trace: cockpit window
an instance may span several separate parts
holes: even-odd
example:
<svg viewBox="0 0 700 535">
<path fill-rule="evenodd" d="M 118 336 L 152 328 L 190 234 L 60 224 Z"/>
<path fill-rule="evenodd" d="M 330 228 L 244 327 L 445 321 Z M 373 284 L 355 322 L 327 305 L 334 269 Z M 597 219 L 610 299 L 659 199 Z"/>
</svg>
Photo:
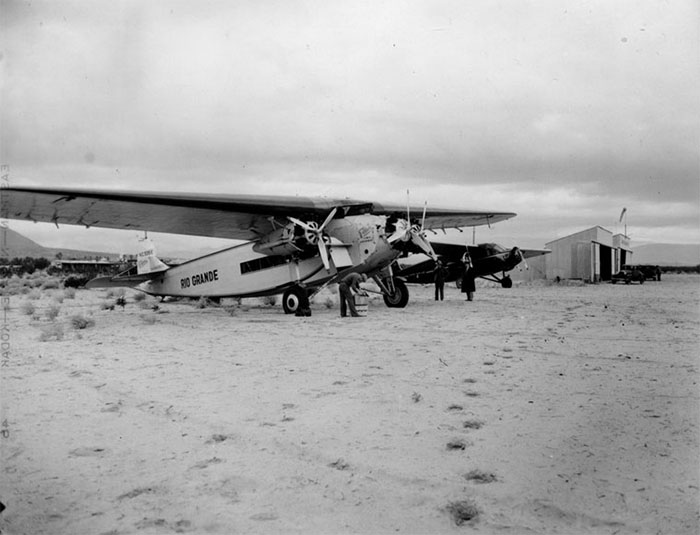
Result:
<svg viewBox="0 0 700 535">
<path fill-rule="evenodd" d="M 496 243 L 486 243 L 484 244 L 480 244 L 479 247 L 483 248 L 487 251 L 488 255 L 492 255 L 499 254 L 507 252 L 507 249 L 500 245 Z"/>
</svg>

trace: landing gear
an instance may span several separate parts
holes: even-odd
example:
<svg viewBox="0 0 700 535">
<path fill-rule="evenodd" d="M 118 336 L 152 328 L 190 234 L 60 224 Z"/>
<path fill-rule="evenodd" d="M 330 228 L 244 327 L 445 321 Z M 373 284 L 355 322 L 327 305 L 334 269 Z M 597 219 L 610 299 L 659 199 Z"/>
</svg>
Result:
<svg viewBox="0 0 700 535">
<path fill-rule="evenodd" d="M 513 284 L 512 280 L 509 276 L 505 275 L 504 275 L 500 281 L 502 287 L 506 289 L 512 288 Z"/>
<path fill-rule="evenodd" d="M 394 279 L 386 281 L 388 287 L 384 293 L 383 299 L 387 307 L 392 308 L 405 308 L 409 300 L 409 295 L 408 288 L 402 280 L 394 278 Z"/>
<path fill-rule="evenodd" d="M 284 312 L 287 314 L 294 314 L 298 310 L 303 297 L 302 294 L 303 290 L 297 286 L 292 286 L 286 290 L 283 294 L 282 301 Z"/>
</svg>

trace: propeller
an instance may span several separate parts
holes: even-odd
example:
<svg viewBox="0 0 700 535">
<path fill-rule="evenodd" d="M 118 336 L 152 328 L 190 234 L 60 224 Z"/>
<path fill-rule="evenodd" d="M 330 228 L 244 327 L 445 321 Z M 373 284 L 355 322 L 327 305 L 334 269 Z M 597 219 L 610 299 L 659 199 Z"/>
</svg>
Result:
<svg viewBox="0 0 700 535">
<path fill-rule="evenodd" d="M 323 231 L 333 218 L 337 212 L 337 208 L 333 208 L 322 224 L 319 226 L 317 222 L 313 221 L 307 223 L 290 216 L 287 218 L 293 223 L 304 229 L 304 237 L 309 244 L 318 246 L 320 256 L 324 266 L 327 271 L 330 271 L 330 265 L 329 252 L 324 238 Z"/>
<path fill-rule="evenodd" d="M 510 252 L 511 257 L 517 260 L 516 265 L 521 262 L 525 265 L 525 270 L 529 270 L 529 266 L 527 260 L 521 250 L 517 246 L 512 248 Z"/>
<path fill-rule="evenodd" d="M 387 239 L 390 244 L 400 241 L 411 242 L 419 248 L 432 259 L 436 261 L 437 257 L 426 237 L 424 227 L 427 209 L 427 201 L 425 201 L 420 228 L 418 225 L 411 225 L 410 212 L 410 205 L 408 201 L 409 192 L 407 189 L 407 219 L 397 221 L 395 232 Z"/>
</svg>

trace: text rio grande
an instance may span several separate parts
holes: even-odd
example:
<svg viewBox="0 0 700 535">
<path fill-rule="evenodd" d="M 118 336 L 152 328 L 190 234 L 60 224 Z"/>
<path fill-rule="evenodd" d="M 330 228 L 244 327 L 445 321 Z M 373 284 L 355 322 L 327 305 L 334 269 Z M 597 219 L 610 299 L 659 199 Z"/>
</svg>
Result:
<svg viewBox="0 0 700 535">
<path fill-rule="evenodd" d="M 213 282 L 219 280 L 218 269 L 212 270 L 196 274 L 180 279 L 182 289 L 188 288 L 191 286 L 196 286 L 207 283 Z"/>
</svg>

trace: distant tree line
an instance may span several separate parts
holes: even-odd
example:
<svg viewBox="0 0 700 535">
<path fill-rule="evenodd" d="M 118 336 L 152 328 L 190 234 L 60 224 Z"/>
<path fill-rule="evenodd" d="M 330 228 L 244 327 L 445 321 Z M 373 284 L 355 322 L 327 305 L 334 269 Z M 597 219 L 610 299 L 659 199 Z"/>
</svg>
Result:
<svg viewBox="0 0 700 535">
<path fill-rule="evenodd" d="M 700 264 L 695 266 L 659 266 L 663 273 L 700 273 Z"/>
<path fill-rule="evenodd" d="M 51 261 L 44 257 L 35 258 L 27 256 L 28 257 L 16 257 L 9 259 L 6 257 L 0 259 L 0 275 L 5 277 L 14 274 L 20 275 L 27 274 L 31 274 L 38 270 L 42 270 L 46 269 L 51 265 Z"/>
</svg>

